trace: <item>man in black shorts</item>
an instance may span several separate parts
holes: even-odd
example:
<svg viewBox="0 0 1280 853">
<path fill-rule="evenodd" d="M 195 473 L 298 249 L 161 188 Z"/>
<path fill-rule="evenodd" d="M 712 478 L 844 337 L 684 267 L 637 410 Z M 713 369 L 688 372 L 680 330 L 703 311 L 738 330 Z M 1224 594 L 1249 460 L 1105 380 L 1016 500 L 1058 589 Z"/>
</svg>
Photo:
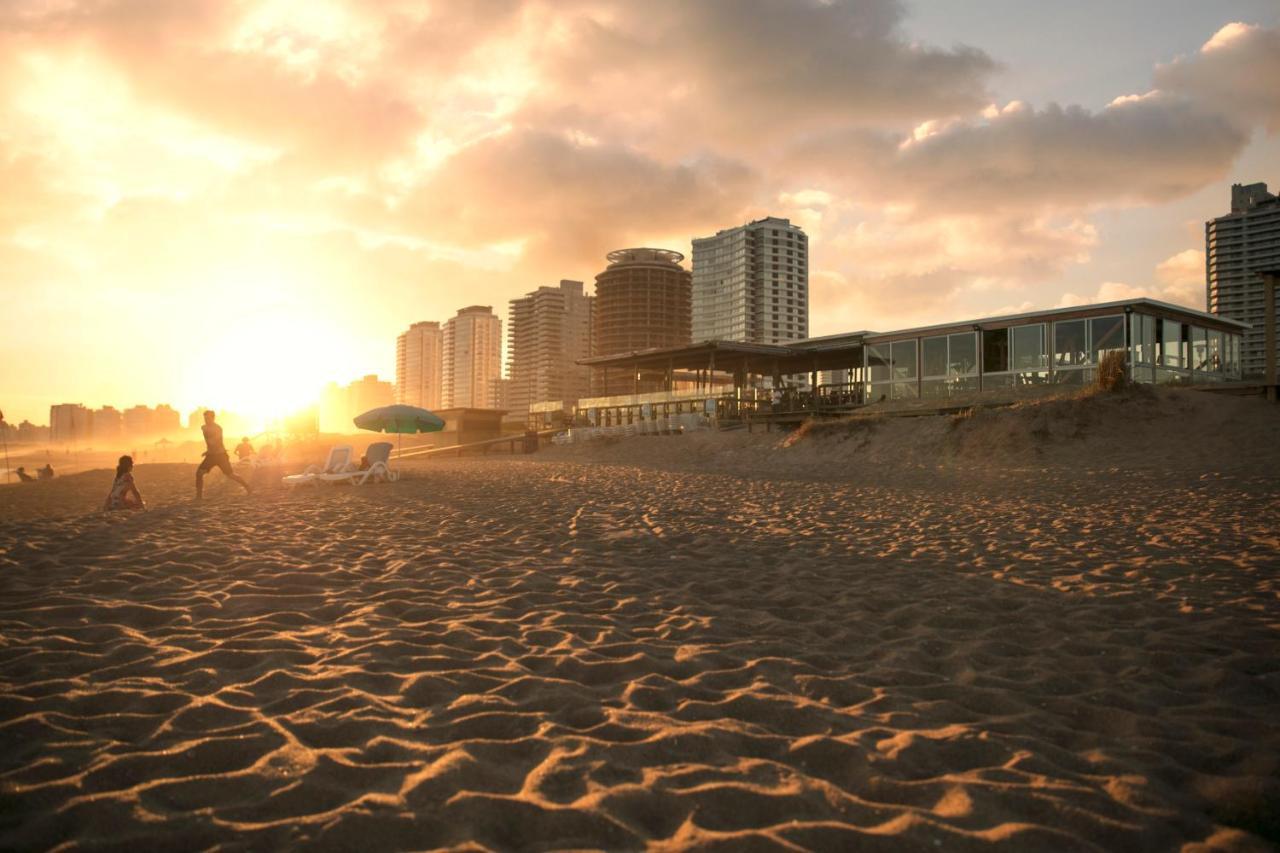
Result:
<svg viewBox="0 0 1280 853">
<path fill-rule="evenodd" d="M 249 484 L 234 473 L 223 440 L 222 428 L 215 421 L 215 413 L 207 409 L 204 413 L 204 423 L 202 430 L 207 449 L 196 473 L 196 498 L 201 499 L 203 495 L 203 480 L 206 473 L 218 468 L 230 479 L 242 486 L 248 495 L 251 491 Z"/>
</svg>

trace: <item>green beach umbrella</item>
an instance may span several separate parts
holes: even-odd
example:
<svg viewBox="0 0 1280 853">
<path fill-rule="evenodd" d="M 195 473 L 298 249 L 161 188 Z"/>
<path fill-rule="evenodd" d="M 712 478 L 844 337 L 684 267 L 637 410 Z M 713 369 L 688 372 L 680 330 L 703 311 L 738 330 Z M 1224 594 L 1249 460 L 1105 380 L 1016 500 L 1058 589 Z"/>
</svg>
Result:
<svg viewBox="0 0 1280 853">
<path fill-rule="evenodd" d="M 440 431 L 444 429 L 445 421 L 427 409 L 401 404 L 376 408 L 354 417 L 354 424 L 360 429 L 378 432 L 393 433 L 400 435 Z M 400 451 L 398 437 L 397 444 L 397 456 Z"/>
</svg>

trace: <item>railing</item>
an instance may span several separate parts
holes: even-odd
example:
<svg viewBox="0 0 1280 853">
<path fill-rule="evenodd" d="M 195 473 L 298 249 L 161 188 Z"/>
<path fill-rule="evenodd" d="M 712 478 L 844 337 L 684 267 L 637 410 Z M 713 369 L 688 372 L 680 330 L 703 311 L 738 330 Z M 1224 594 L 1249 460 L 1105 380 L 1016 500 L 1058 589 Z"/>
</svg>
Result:
<svg viewBox="0 0 1280 853">
<path fill-rule="evenodd" d="M 833 383 L 819 385 L 812 390 L 790 389 L 778 389 L 772 393 L 767 392 L 754 399 L 735 399 L 731 397 L 721 402 L 727 402 L 726 411 L 717 413 L 723 418 L 736 419 L 751 416 L 758 417 L 847 410 L 864 405 L 864 388 L 862 383 Z"/>
<path fill-rule="evenodd" d="M 412 458 L 423 458 L 451 453 L 461 456 L 465 452 L 477 450 L 484 454 L 495 448 L 506 444 L 511 455 L 515 453 L 517 444 L 523 445 L 527 440 L 536 439 L 540 444 L 543 439 L 548 438 L 563 430 L 559 428 L 538 431 L 534 433 L 519 433 L 481 441 L 441 447 L 421 448 L 405 451 L 395 454 L 395 459 Z"/>
</svg>

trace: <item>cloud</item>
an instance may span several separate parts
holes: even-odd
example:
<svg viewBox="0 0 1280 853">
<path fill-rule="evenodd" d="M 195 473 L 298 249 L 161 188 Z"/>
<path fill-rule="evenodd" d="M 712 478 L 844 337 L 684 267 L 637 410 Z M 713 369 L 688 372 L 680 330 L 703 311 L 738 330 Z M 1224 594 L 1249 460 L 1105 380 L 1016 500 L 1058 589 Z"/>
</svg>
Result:
<svg viewBox="0 0 1280 853">
<path fill-rule="evenodd" d="M 1093 293 L 1080 294 L 1070 293 L 1062 294 L 1057 307 L 1066 307 L 1144 297 L 1185 306 L 1200 311 L 1206 311 L 1204 253 L 1197 250 L 1185 250 L 1166 259 L 1155 267 L 1156 281 L 1143 285 L 1134 285 L 1117 281 L 1103 281 Z"/>
<path fill-rule="evenodd" d="M 914 204 L 918 216 L 951 215 L 965 211 L 1087 210 L 1107 205 L 1157 204 L 1180 198 L 1226 176 L 1257 126 L 1274 131 L 1280 123 L 1280 29 L 1234 24 L 1222 28 L 1197 54 L 1155 68 L 1153 90 L 1141 95 L 1121 95 L 1100 111 L 1054 104 L 1038 109 L 1017 101 L 958 118 L 954 114 L 923 122 L 908 131 L 858 127 L 836 128 L 799 140 L 789 153 L 786 164 L 808 179 L 888 202 Z"/>
<path fill-rule="evenodd" d="M 1162 299 L 1206 311 L 1207 300 L 1205 255 L 1202 250 L 1188 249 L 1173 255 L 1157 265 L 1155 272 L 1157 280 L 1161 286 Z"/>
<path fill-rule="evenodd" d="M 1280 28 L 1268 28 L 1236 22 L 1224 26 L 1194 54 L 1157 67 L 1154 74 L 1154 83 L 1162 90 L 1192 99 L 1221 113 L 1243 128 L 1262 125 L 1271 133 L 1280 130 L 1280 51 Z"/>
<path fill-rule="evenodd" d="M 224 133 L 303 156 L 318 166 L 349 169 L 403 149 L 423 120 L 418 107 L 377 72 L 361 80 L 340 73 L 343 45 L 308 36 L 307 28 L 294 21 L 287 30 L 265 33 L 265 40 L 241 42 L 243 26 L 254 17 L 242 7 L 209 0 L 175 3 L 157 1 L 48 4 L 17 1 L 0 18 L 9 54 L 43 56 L 53 52 L 94 63 L 92 73 L 121 80 L 137 100 Z"/>
<path fill-rule="evenodd" d="M 1144 297 L 1159 298 L 1148 288 L 1135 287 L 1123 282 L 1111 281 L 1105 281 L 1100 284 L 1094 293 L 1082 295 L 1068 292 L 1061 296 L 1056 306 L 1061 308 L 1131 299 Z"/>
<path fill-rule="evenodd" d="M 529 108 L 537 116 L 631 128 L 638 133 L 671 132 L 728 147 L 752 147 L 830 126 L 832 122 L 850 125 L 909 122 L 976 109 L 987 101 L 986 80 L 999 65 L 987 55 L 971 46 L 940 49 L 913 43 L 900 30 L 904 9 L 893 0 L 707 0 L 697 3 L 657 0 L 642 4 L 624 2 L 554 5 L 574 10 L 556 17 L 552 39 L 543 45 L 551 96 L 535 98 Z"/>
<path fill-rule="evenodd" d="M 752 196 L 757 175 L 739 162 L 710 156 L 669 164 L 619 144 L 580 144 L 567 135 L 525 128 L 490 137 L 463 150 L 416 189 L 397 211 L 388 227 L 401 227 L 470 245 L 482 242 L 528 240 L 531 252 L 545 263 L 599 262 L 605 252 L 630 241 L 672 234 L 686 235 L 712 222 L 735 221 Z"/>
<path fill-rule="evenodd" d="M 985 211 L 1000 215 L 1013 211 L 1084 210 L 1105 204 L 1158 203 L 1181 197 L 1225 176 L 1248 140 L 1248 133 L 1222 116 L 1191 101 L 1159 94 L 1120 100 L 1097 112 L 1052 104 L 1040 111 L 1024 106 L 962 121 L 904 139 L 864 132 L 808 141 L 791 161 L 796 167 L 829 181 L 838 181 L 885 201 L 914 204 L 917 215 L 926 216 Z"/>
</svg>

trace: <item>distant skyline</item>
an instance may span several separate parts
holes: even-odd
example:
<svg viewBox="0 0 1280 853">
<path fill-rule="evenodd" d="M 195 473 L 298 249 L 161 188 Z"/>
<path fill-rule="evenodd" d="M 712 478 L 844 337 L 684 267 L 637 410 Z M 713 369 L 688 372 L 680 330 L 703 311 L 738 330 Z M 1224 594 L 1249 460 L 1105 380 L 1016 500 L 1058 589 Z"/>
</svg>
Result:
<svg viewBox="0 0 1280 853">
<path fill-rule="evenodd" d="M 166 399 L 182 412 L 201 404 L 263 416 L 315 399 L 326 381 L 395 373 L 395 337 L 414 321 L 445 320 L 467 304 L 492 304 L 504 321 L 509 300 L 565 278 L 591 282 L 612 249 L 644 244 L 690 252 L 690 240 L 770 214 L 790 218 L 810 235 L 810 334 L 893 327 L 1143 294 L 1203 309 L 1203 222 L 1228 210 L 1230 184 L 1280 180 L 1280 7 L 1275 2 L 1087 2 L 1061 7 L 1004 0 L 912 2 L 504 0 L 454 4 L 189 0 L 182 3 L 9 1 L 0 7 L 0 276 L 7 321 L 0 339 L 0 404 L 9 422 L 47 422 L 50 403 L 117 404 Z"/>
</svg>

